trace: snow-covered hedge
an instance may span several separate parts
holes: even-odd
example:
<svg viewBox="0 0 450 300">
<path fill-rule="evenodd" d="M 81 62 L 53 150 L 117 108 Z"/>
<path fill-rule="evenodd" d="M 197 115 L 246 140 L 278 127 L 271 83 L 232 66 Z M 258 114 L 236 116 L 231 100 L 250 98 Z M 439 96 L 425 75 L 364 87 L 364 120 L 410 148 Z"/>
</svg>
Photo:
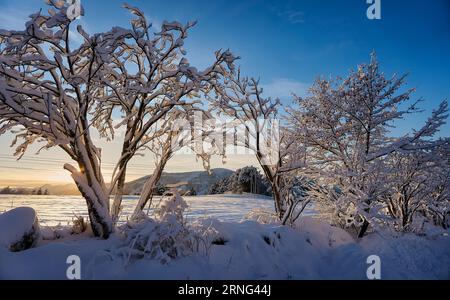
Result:
<svg viewBox="0 0 450 300">
<path fill-rule="evenodd" d="M 40 230 L 37 215 L 34 209 L 27 207 L 20 207 L 11 210 L 0 215 L 0 247 L 5 247 L 11 251 L 16 252 L 25 250 L 34 247 L 40 237 Z"/>
</svg>

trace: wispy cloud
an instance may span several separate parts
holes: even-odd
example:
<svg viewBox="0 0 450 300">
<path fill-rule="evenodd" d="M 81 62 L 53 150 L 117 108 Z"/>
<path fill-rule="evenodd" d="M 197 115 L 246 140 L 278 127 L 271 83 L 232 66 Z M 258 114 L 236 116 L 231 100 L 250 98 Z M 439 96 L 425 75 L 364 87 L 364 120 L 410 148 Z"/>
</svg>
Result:
<svg viewBox="0 0 450 300">
<path fill-rule="evenodd" d="M 298 3 L 295 2 L 293 3 L 289 1 L 287 3 L 285 2 L 280 2 L 276 1 L 278 2 L 272 3 L 269 7 L 269 9 L 278 17 L 285 20 L 287 22 L 291 24 L 300 24 L 305 23 L 305 14 L 304 10 L 298 8 Z"/>
<path fill-rule="evenodd" d="M 300 24 L 305 22 L 305 15 L 303 11 L 299 10 L 286 9 L 278 13 L 279 16 L 287 19 L 288 22 L 292 24 Z"/>
<path fill-rule="evenodd" d="M 292 97 L 292 94 L 295 94 L 299 96 L 305 96 L 307 92 L 309 85 L 306 83 L 300 82 L 293 79 L 283 78 L 276 78 L 267 84 L 263 84 L 262 86 L 265 95 L 273 98 L 288 99 Z"/>
</svg>

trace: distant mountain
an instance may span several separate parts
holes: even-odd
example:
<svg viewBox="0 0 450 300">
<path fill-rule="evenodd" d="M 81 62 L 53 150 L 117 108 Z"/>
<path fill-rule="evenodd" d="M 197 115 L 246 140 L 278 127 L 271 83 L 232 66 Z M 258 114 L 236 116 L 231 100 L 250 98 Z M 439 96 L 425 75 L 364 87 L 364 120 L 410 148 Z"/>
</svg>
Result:
<svg viewBox="0 0 450 300">
<path fill-rule="evenodd" d="M 197 195 L 206 195 L 211 185 L 219 180 L 225 179 L 235 172 L 221 168 L 216 169 L 212 169 L 210 174 L 206 171 L 197 171 L 178 173 L 168 173 L 164 172 L 161 177 L 160 184 L 167 187 L 175 187 L 184 190 L 194 189 Z M 126 194 L 140 194 L 143 186 L 150 176 L 146 176 L 130 182 L 126 184 L 124 190 Z"/>
<path fill-rule="evenodd" d="M 198 196 L 207 194 L 211 185 L 219 180 L 224 179 L 232 175 L 234 172 L 230 170 L 221 168 L 211 169 L 211 174 L 205 171 L 197 171 L 178 173 L 170 173 L 164 172 L 161 177 L 160 184 L 168 188 L 175 187 L 181 190 L 194 190 Z M 40 189 L 43 191 L 48 191 L 48 194 L 53 195 L 81 195 L 75 184 L 69 183 L 67 184 L 48 184 L 37 187 L 34 189 Z M 140 194 L 141 191 L 146 181 L 150 176 L 146 176 L 127 183 L 126 182 L 124 190 L 125 194 L 131 195 Z"/>
</svg>

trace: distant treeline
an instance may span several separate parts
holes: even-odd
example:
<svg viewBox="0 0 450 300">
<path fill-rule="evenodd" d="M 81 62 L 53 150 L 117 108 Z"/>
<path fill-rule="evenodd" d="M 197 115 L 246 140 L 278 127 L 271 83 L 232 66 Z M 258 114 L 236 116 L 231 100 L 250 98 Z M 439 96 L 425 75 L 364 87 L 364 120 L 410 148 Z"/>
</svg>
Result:
<svg viewBox="0 0 450 300">
<path fill-rule="evenodd" d="M 38 188 L 33 188 L 35 189 L 29 188 L 12 188 L 8 186 L 0 189 L 0 194 L 19 195 L 49 195 L 49 193 L 48 189 Z"/>
<path fill-rule="evenodd" d="M 211 186 L 209 190 L 209 194 L 223 194 L 229 192 L 241 194 L 244 193 L 248 193 L 264 195 L 271 196 L 272 194 L 270 185 L 258 169 L 253 166 L 248 166 L 236 170 L 232 175 L 227 178 L 221 179 L 216 182 Z"/>
</svg>

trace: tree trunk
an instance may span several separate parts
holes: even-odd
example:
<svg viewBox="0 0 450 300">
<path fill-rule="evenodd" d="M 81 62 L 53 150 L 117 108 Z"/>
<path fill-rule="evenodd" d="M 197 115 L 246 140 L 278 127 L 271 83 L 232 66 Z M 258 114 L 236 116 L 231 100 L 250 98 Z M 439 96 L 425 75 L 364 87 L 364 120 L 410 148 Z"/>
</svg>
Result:
<svg viewBox="0 0 450 300">
<path fill-rule="evenodd" d="M 275 184 L 272 184 L 272 191 L 274 199 L 275 205 L 275 210 L 278 216 L 281 221 L 284 219 L 285 211 L 285 210 L 283 207 L 283 201 L 281 193 L 279 189 L 279 186 Z"/>
<path fill-rule="evenodd" d="M 91 174 L 90 175 L 92 169 L 84 167 L 84 164 L 80 163 L 80 169 L 83 171 L 79 171 L 71 165 L 66 164 L 64 167 L 69 171 L 79 190 L 83 197 L 85 198 L 88 209 L 88 213 L 91 226 L 94 236 L 106 239 L 108 238 L 113 230 L 113 225 L 109 211 L 109 198 L 104 184 Z"/>
<path fill-rule="evenodd" d="M 281 219 L 282 221 L 282 225 L 286 225 L 290 219 L 290 217 L 293 212 L 294 207 L 294 203 L 290 201 L 287 209 L 283 214 Z"/>
<path fill-rule="evenodd" d="M 117 181 L 117 186 L 115 190 L 115 194 L 111 211 L 113 224 L 117 224 L 120 214 L 122 210 L 122 205 L 121 205 L 123 197 L 125 183 L 126 177 L 126 169 L 124 169 Z"/>
<path fill-rule="evenodd" d="M 152 175 L 146 182 L 141 193 L 140 198 L 136 207 L 133 214 L 133 217 L 138 217 L 144 209 L 148 202 L 152 200 L 155 190 L 155 188 L 161 177 L 166 164 L 170 158 L 171 154 L 170 150 L 164 153 L 160 161 L 157 165 Z"/>
<path fill-rule="evenodd" d="M 365 219 L 364 218 L 363 224 L 360 229 L 359 233 L 358 234 L 358 238 L 363 238 L 365 234 L 368 229 L 369 225 L 369 222 Z"/>
<path fill-rule="evenodd" d="M 286 210 L 284 207 L 284 201 L 283 197 L 281 193 L 280 184 L 280 178 L 277 170 L 281 167 L 279 160 L 278 162 L 277 169 L 274 171 L 269 165 L 265 164 L 264 160 L 264 156 L 261 152 L 259 148 L 259 136 L 258 134 L 257 141 L 258 148 L 256 152 L 256 157 L 264 173 L 266 178 L 270 183 L 275 204 L 275 211 L 280 221 L 284 223 L 288 220 L 285 217 Z"/>
<path fill-rule="evenodd" d="M 75 154 L 73 158 L 78 162 L 78 169 L 69 164 L 64 165 L 64 168 L 69 171 L 79 190 L 85 199 L 88 207 L 88 213 L 93 234 L 97 237 L 107 239 L 113 231 L 113 225 L 110 213 L 110 209 L 109 194 L 105 184 L 101 170 L 99 149 L 95 147 L 90 137 L 88 121 L 86 117 L 87 113 L 87 105 L 81 108 L 82 113 L 80 117 L 79 127 L 74 134 L 75 138 L 71 146 L 74 150 Z M 78 129 L 81 134 L 78 135 Z"/>
<path fill-rule="evenodd" d="M 128 163 L 132 157 L 128 153 L 135 153 L 135 149 L 130 149 L 130 140 L 126 138 L 133 132 L 135 131 L 135 127 L 131 126 L 134 125 L 129 121 L 126 128 L 125 139 L 122 146 L 121 157 L 119 163 L 119 167 L 120 177 L 117 179 L 116 188 L 112 186 L 110 188 L 113 192 L 115 189 L 115 196 L 113 201 L 112 210 L 112 216 L 113 224 L 117 223 L 122 209 L 122 205 L 121 205 L 123 197 L 123 192 L 126 179 L 126 172 Z"/>
</svg>

